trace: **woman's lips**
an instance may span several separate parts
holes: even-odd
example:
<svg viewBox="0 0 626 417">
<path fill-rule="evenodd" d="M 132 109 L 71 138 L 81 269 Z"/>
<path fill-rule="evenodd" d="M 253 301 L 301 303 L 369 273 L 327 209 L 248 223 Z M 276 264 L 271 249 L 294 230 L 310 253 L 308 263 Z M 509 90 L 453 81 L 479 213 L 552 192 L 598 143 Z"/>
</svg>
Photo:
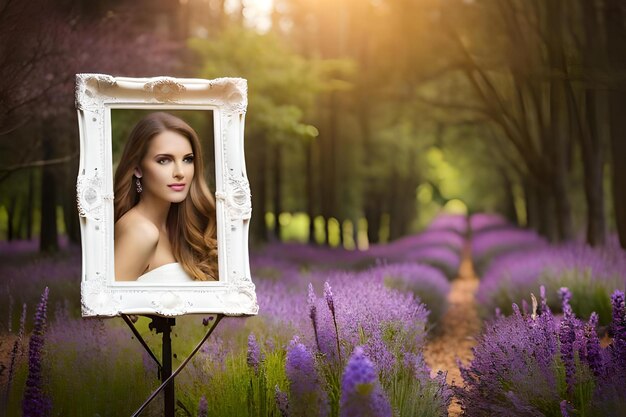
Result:
<svg viewBox="0 0 626 417">
<path fill-rule="evenodd" d="M 167 186 L 169 187 L 175 191 L 180 191 L 184 190 L 185 186 L 185 184 L 171 184 Z"/>
</svg>

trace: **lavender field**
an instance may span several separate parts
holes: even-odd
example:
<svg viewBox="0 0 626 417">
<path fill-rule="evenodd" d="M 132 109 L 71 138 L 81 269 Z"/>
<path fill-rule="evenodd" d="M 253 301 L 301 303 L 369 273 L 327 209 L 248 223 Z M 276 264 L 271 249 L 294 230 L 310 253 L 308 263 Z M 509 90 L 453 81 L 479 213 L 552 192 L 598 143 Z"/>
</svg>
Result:
<svg viewBox="0 0 626 417">
<path fill-rule="evenodd" d="M 177 415 L 204 416 L 374 416 L 519 415 L 574 416 L 619 415 L 626 405 L 626 308 L 624 304 L 626 257 L 616 244 L 594 249 L 575 242 L 553 246 L 531 232 L 512 227 L 497 216 L 476 215 L 468 219 L 458 216 L 439 217 L 424 232 L 360 252 L 293 244 L 270 244 L 253 253 L 251 264 L 260 307 L 258 317 L 225 318 L 209 340 L 176 381 Z M 79 295 L 80 256 L 78 249 L 67 245 L 56 257 L 38 257 L 28 242 L 2 243 L 1 334 L 1 406 L 11 416 L 130 416 L 157 385 L 157 368 L 120 318 L 101 320 L 80 318 Z M 457 372 L 424 353 L 431 342 L 455 343 L 444 326 L 450 292 L 461 263 L 469 254 L 483 277 L 477 286 L 476 307 L 484 321 L 457 379 L 452 381 L 447 372 Z M 206 330 L 201 316 L 177 317 L 173 343 L 176 365 L 185 358 Z M 151 346 L 158 347 L 159 337 L 148 330 L 148 318 L 140 318 L 136 324 Z M 143 415 L 161 415 L 161 402 L 157 400 Z"/>
</svg>

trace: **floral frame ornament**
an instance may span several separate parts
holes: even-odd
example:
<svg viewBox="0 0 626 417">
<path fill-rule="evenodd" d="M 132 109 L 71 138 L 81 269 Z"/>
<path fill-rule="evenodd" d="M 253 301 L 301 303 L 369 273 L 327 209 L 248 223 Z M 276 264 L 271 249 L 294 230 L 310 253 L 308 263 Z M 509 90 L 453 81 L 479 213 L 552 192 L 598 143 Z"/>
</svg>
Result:
<svg viewBox="0 0 626 417">
<path fill-rule="evenodd" d="M 80 138 L 80 163 L 77 181 L 77 200 L 82 240 L 81 304 L 83 317 L 129 314 L 151 314 L 170 316 L 198 313 L 219 313 L 232 316 L 257 314 L 258 306 L 249 266 L 248 239 L 251 204 L 250 189 L 245 167 L 243 140 L 245 114 L 247 106 L 247 81 L 239 78 L 222 78 L 211 80 L 164 77 L 146 78 L 115 77 L 101 74 L 76 74 L 76 100 Z M 114 208 L 111 123 L 111 109 L 152 109 L 156 111 L 179 110 L 213 110 L 215 145 L 216 214 L 217 218 L 219 281 L 212 282 L 196 281 L 189 283 L 151 283 L 114 281 Z"/>
</svg>

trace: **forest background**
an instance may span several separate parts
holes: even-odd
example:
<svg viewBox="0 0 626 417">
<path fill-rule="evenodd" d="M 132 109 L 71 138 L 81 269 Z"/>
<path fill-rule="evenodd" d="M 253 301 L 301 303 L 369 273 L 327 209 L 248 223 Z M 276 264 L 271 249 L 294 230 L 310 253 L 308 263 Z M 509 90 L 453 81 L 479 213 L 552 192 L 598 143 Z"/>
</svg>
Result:
<svg viewBox="0 0 626 417">
<path fill-rule="evenodd" d="M 75 193 L 79 146 L 74 94 L 75 74 L 92 72 L 123 76 L 242 77 L 249 80 L 249 104 L 245 130 L 246 161 L 253 197 L 252 244 L 289 239 L 352 248 L 389 241 L 420 229 L 441 211 L 462 212 L 494 211 L 557 242 L 577 238 L 599 246 L 614 232 L 626 249 L 626 165 L 619 159 L 626 151 L 626 5 L 620 0 L 139 0 L 1 0 L 0 5 L 0 240 L 39 239 L 41 252 L 56 251 L 62 234 L 75 243 L 80 239 Z"/>
</svg>

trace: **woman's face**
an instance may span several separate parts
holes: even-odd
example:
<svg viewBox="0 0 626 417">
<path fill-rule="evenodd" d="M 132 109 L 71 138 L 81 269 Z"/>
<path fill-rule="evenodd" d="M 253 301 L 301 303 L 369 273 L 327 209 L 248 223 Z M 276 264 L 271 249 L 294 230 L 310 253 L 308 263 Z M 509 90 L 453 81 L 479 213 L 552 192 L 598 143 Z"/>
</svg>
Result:
<svg viewBox="0 0 626 417">
<path fill-rule="evenodd" d="M 147 152 L 140 164 L 142 177 L 141 181 L 143 189 L 142 194 L 150 195 L 172 203 L 182 202 L 188 194 L 194 175 L 194 156 L 190 141 L 179 133 L 172 131 L 165 131 L 151 138 Z"/>
</svg>

